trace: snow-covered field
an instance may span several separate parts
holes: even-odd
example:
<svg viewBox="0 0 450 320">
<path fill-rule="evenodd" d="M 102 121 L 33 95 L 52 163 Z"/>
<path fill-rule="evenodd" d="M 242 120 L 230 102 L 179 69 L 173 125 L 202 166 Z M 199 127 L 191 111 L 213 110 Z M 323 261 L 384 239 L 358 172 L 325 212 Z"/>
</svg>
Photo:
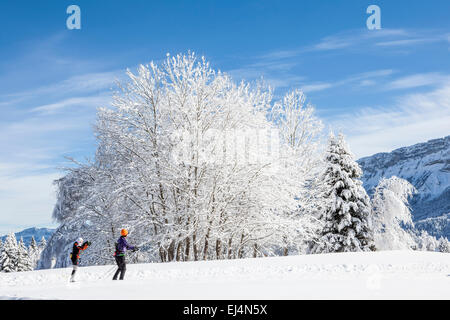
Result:
<svg viewBox="0 0 450 320">
<path fill-rule="evenodd" d="M 428 299 L 450 299 L 450 254 L 429 252 L 387 251 L 371 253 L 345 253 L 219 261 L 129 265 L 125 281 L 111 281 L 112 274 L 106 274 L 113 266 L 81 267 L 78 272 L 78 283 L 68 283 L 71 269 L 57 269 L 8 274 L 0 272 L 0 297 L 4 299 L 186 299 Z"/>
</svg>

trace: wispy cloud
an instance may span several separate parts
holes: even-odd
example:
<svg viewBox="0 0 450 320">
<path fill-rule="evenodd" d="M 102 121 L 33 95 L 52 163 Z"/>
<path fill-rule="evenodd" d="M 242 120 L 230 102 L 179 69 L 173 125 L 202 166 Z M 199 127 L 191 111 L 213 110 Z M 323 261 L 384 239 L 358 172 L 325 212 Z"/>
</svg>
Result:
<svg viewBox="0 0 450 320">
<path fill-rule="evenodd" d="M 290 59 L 313 52 L 340 51 L 354 48 L 359 51 L 364 50 L 372 50 L 376 48 L 396 47 L 401 46 L 403 47 L 421 45 L 433 42 L 449 42 L 450 36 L 448 33 L 441 30 L 428 30 L 384 29 L 374 31 L 370 31 L 366 29 L 359 29 L 355 30 L 351 30 L 324 37 L 315 43 L 297 48 L 273 51 L 257 57 L 262 60 L 273 61 Z"/>
<path fill-rule="evenodd" d="M 319 54 L 326 54 L 331 51 L 346 54 L 350 52 L 362 53 L 367 52 L 371 54 L 378 51 L 385 53 L 387 50 L 392 54 L 405 54 L 410 47 L 443 41 L 448 42 L 449 34 L 440 30 L 428 30 L 384 29 L 373 31 L 365 29 L 358 29 L 342 32 L 322 38 L 318 42 L 291 49 L 277 50 L 255 57 L 255 61 L 247 66 L 232 70 L 228 73 L 240 79 L 254 79 L 263 76 L 269 83 L 274 84 L 278 87 L 302 86 L 305 92 L 317 92 L 345 85 L 350 83 L 360 87 L 374 86 L 378 84 L 375 78 L 390 76 L 393 71 L 389 69 L 384 69 L 385 74 L 360 74 L 355 76 L 347 76 L 341 80 L 329 81 L 331 79 L 311 81 L 304 76 L 292 71 L 310 57 Z M 399 84 L 393 83 L 391 88 L 396 88 Z M 398 47 L 402 47 L 402 51 L 398 51 Z"/>
<path fill-rule="evenodd" d="M 448 41 L 449 34 L 444 33 L 438 34 L 426 32 L 419 32 L 417 33 L 412 33 L 405 39 L 399 39 L 387 41 L 382 41 L 374 43 L 377 46 L 387 47 L 404 46 L 412 46 L 432 43 L 439 42 L 443 42 Z"/>
<path fill-rule="evenodd" d="M 69 107 L 91 107 L 95 108 L 106 105 L 111 99 L 110 94 L 103 94 L 98 96 L 78 97 L 66 99 L 58 102 L 44 105 L 36 107 L 30 110 L 32 112 L 37 112 L 49 114 L 51 113 L 60 112 Z"/>
<path fill-rule="evenodd" d="M 407 76 L 402 77 L 394 80 L 386 85 L 385 88 L 386 90 L 403 89 L 407 89 L 420 87 L 434 85 L 439 85 L 446 82 L 450 79 L 448 75 L 443 75 L 440 73 L 423 73 L 419 74 L 415 74 Z"/>
<path fill-rule="evenodd" d="M 380 78 L 386 77 L 392 75 L 395 71 L 391 69 L 383 69 L 351 75 L 343 79 L 332 82 L 322 82 L 306 84 L 301 85 L 302 90 L 307 93 L 309 92 L 320 91 L 324 90 L 352 84 L 352 86 L 356 84 L 360 86 L 364 86 L 375 85 L 376 83 L 375 79 Z"/>
<path fill-rule="evenodd" d="M 270 52 L 260 56 L 258 58 L 262 60 L 280 60 L 294 58 L 306 53 L 321 51 L 327 51 L 338 50 L 353 47 L 361 48 L 365 42 L 364 48 L 369 44 L 376 44 L 380 39 L 391 40 L 403 40 L 407 37 L 411 37 L 411 32 L 401 29 L 383 29 L 375 31 L 370 31 L 366 29 L 358 29 L 343 32 L 325 37 L 321 39 L 316 43 L 311 44 L 288 50 L 279 50 Z"/>
<path fill-rule="evenodd" d="M 426 140 L 445 136 L 450 134 L 449 126 L 450 120 L 450 81 L 426 93 L 417 93 L 409 94 L 399 97 L 393 105 L 385 107 L 363 108 L 356 112 L 346 114 L 329 122 L 334 129 L 343 131 L 348 137 L 349 144 L 358 157 L 370 155 L 374 153 L 384 151 L 388 152 L 396 148 Z"/>
<path fill-rule="evenodd" d="M 96 107 L 107 105 L 111 98 L 110 90 L 116 77 L 116 71 L 111 72 L 89 73 L 73 76 L 54 83 L 26 91 L 3 95 L 0 99 L 3 108 L 13 110 L 7 119 L 2 119 L 0 130 L 0 206 L 3 214 L 0 214 L 0 232 L 11 231 L 1 229 L 6 228 L 10 229 L 12 225 L 19 227 L 27 227 L 35 225 L 51 225 L 51 213 L 56 199 L 53 180 L 60 177 L 62 173 L 58 169 L 65 161 L 63 156 L 69 154 L 75 155 L 80 145 L 93 140 L 92 136 L 91 127 L 95 119 Z M 83 149 L 82 154 L 90 151 Z"/>
<path fill-rule="evenodd" d="M 22 102 L 32 98 L 36 100 L 36 96 L 56 96 L 81 95 L 85 95 L 103 91 L 108 91 L 114 87 L 116 80 L 121 80 L 125 74 L 124 70 L 115 70 L 117 71 L 94 73 L 88 73 L 74 76 L 48 85 L 35 88 L 31 90 L 15 92 L 0 96 L 0 100 L 4 105 L 9 104 L 17 104 L 18 102 Z"/>
<path fill-rule="evenodd" d="M 323 82 L 325 83 L 317 83 L 302 85 L 301 88 L 305 93 L 315 92 L 316 91 L 320 91 L 335 87 L 339 84 L 335 83 L 327 83 Z"/>
<path fill-rule="evenodd" d="M 294 84 L 298 84 L 305 80 L 305 77 L 295 74 L 291 70 L 296 66 L 296 62 L 281 62 L 261 60 L 251 63 L 240 68 L 228 70 L 226 73 L 236 80 L 243 80 L 250 81 L 258 79 L 263 79 L 265 83 L 275 88 L 283 88 L 291 86 Z"/>
<path fill-rule="evenodd" d="M 0 220 L 0 234 L 5 234 L 6 232 L 17 231 L 22 228 L 39 225 L 43 223 L 43 216 L 50 216 L 56 199 L 55 189 L 51 182 L 60 177 L 60 174 L 54 173 L 46 173 L 15 176 L 6 175 L 0 173 L 0 205 L 1 209 Z M 5 165 L 0 163 L 0 167 L 5 168 Z M 48 219 L 47 227 L 52 222 Z"/>
</svg>

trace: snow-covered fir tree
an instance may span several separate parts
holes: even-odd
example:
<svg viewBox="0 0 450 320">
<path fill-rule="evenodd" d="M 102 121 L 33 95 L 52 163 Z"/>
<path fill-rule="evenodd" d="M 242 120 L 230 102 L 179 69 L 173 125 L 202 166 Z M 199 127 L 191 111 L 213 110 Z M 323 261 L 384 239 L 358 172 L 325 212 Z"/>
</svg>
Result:
<svg viewBox="0 0 450 320">
<path fill-rule="evenodd" d="M 444 253 L 450 253 L 450 241 L 445 237 L 441 237 L 439 240 L 438 251 Z"/>
<path fill-rule="evenodd" d="M 416 243 L 414 235 L 414 225 L 408 203 L 408 198 L 412 196 L 417 190 L 406 180 L 394 176 L 388 179 L 382 178 L 376 188 L 372 198 L 373 220 L 376 247 L 380 250 L 394 250 L 411 249 L 415 247 Z"/>
<path fill-rule="evenodd" d="M 0 238 L 0 272 L 2 269 L 1 259 L 3 247 L 3 242 Z"/>
<path fill-rule="evenodd" d="M 41 251 L 34 237 L 35 236 L 32 236 L 29 247 L 28 248 L 28 254 L 30 258 L 31 264 L 33 269 L 35 269 L 40 256 Z"/>
<path fill-rule="evenodd" d="M 41 250 L 44 250 L 47 244 L 47 242 L 44 236 L 43 236 L 40 241 L 38 247 L 41 252 L 43 251 Z"/>
<path fill-rule="evenodd" d="M 18 250 L 18 246 L 16 238 L 14 233 L 10 233 L 6 238 L 3 247 L 0 258 L 0 264 L 2 267 L 1 272 L 16 272 L 17 270 Z"/>
<path fill-rule="evenodd" d="M 24 243 L 23 238 L 21 238 L 18 244 L 17 250 L 16 271 L 19 272 L 29 271 L 33 270 L 32 263 L 26 247 Z"/>
<path fill-rule="evenodd" d="M 328 146 L 325 157 L 325 170 L 322 176 L 323 186 L 323 206 L 319 213 L 319 219 L 324 223 L 318 236 L 311 246 L 311 253 L 345 252 L 352 251 L 368 251 L 375 250 L 371 220 L 371 206 L 369 197 L 363 187 L 360 179 L 362 175 L 362 171 L 358 164 L 354 161 L 353 157 L 348 148 L 341 133 L 337 137 L 330 135 Z"/>
</svg>

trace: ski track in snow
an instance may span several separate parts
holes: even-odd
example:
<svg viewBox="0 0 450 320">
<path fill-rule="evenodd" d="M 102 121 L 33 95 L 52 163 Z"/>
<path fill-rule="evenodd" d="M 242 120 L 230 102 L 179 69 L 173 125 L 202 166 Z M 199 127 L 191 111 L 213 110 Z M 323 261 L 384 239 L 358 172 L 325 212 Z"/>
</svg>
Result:
<svg viewBox="0 0 450 320">
<path fill-rule="evenodd" d="M 120 289 L 120 298 L 131 299 L 409 299 L 450 299 L 450 254 L 430 252 L 404 251 L 387 251 L 370 253 L 345 253 L 214 261 L 159 263 L 127 265 L 126 281 L 112 281 L 113 266 L 96 266 L 79 268 L 76 283 L 69 283 L 71 268 L 44 270 L 19 273 L 0 273 L 0 299 L 77 299 L 81 296 L 85 299 L 117 299 Z"/>
</svg>

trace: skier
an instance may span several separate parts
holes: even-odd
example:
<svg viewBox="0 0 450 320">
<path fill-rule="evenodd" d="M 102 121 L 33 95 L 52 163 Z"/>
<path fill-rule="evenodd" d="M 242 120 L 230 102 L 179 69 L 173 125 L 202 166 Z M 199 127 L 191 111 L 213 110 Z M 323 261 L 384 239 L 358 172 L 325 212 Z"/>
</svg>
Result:
<svg viewBox="0 0 450 320">
<path fill-rule="evenodd" d="M 128 244 L 125 238 L 126 238 L 128 234 L 128 230 L 126 229 L 122 229 L 121 231 L 121 235 L 116 244 L 116 249 L 114 255 L 118 268 L 116 272 L 113 277 L 113 280 L 117 280 L 117 278 L 120 272 L 120 280 L 123 280 L 125 275 L 126 269 L 125 254 L 126 250 L 132 250 L 133 253 L 139 249 L 137 246 L 132 246 Z"/>
<path fill-rule="evenodd" d="M 83 240 L 80 236 L 75 242 L 73 245 L 73 248 L 71 253 L 70 256 L 73 266 L 73 270 L 71 276 L 70 282 L 75 282 L 75 275 L 78 268 L 78 264 L 80 259 L 80 251 L 84 251 L 89 246 L 90 246 L 91 242 L 87 241 L 83 243 Z"/>
</svg>

